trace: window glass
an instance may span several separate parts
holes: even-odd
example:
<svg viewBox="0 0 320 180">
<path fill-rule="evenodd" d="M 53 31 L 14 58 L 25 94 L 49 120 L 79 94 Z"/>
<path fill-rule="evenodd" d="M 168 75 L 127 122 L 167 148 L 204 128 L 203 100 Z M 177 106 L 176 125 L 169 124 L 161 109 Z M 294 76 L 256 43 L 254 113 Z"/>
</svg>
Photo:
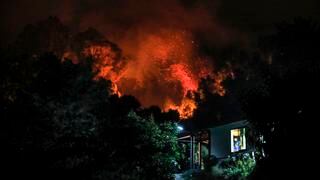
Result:
<svg viewBox="0 0 320 180">
<path fill-rule="evenodd" d="M 237 129 L 232 129 L 231 132 L 231 152 L 237 152 L 241 150 L 245 150 L 246 148 L 246 141 L 245 132 L 245 128 L 239 128 Z"/>
</svg>

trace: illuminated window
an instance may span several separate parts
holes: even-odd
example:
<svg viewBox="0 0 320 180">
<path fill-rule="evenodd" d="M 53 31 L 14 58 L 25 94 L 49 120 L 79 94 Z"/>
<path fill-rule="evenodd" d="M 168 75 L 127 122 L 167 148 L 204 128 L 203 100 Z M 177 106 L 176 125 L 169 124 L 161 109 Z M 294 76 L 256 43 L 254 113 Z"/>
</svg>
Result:
<svg viewBox="0 0 320 180">
<path fill-rule="evenodd" d="M 238 128 L 240 129 L 235 129 L 231 130 L 231 152 L 237 152 L 241 150 L 245 150 L 246 148 L 246 141 L 245 132 L 245 128 Z"/>
</svg>

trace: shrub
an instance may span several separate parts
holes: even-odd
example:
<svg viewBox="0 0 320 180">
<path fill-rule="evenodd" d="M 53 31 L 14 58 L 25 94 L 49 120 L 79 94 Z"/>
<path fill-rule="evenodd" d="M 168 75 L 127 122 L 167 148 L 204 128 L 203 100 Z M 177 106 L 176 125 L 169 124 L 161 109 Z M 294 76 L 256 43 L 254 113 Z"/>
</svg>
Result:
<svg viewBox="0 0 320 180">
<path fill-rule="evenodd" d="M 235 157 L 231 157 L 225 160 L 220 164 L 222 171 L 222 176 L 233 179 L 233 178 L 238 179 L 246 179 L 253 171 L 255 167 L 256 163 L 256 161 L 248 154 L 243 154 Z"/>
</svg>

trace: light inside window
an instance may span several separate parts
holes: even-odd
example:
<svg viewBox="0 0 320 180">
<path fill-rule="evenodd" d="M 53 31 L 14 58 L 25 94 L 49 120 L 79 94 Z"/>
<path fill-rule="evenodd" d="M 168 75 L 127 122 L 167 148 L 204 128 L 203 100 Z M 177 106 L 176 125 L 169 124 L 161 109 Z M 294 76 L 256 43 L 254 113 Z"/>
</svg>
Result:
<svg viewBox="0 0 320 180">
<path fill-rule="evenodd" d="M 237 129 L 232 129 L 231 132 L 231 152 L 237 152 L 241 150 L 245 150 L 246 148 L 246 141 L 245 132 L 245 128 L 239 128 Z"/>
</svg>

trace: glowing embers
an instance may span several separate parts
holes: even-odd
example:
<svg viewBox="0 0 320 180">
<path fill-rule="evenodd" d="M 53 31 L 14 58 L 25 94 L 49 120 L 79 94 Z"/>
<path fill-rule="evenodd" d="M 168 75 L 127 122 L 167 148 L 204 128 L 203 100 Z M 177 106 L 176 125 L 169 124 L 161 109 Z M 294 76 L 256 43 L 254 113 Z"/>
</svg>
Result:
<svg viewBox="0 0 320 180">
<path fill-rule="evenodd" d="M 192 73 L 189 67 L 185 64 L 174 64 L 170 66 L 172 77 L 180 82 L 183 88 L 183 94 L 186 95 L 188 91 L 196 91 L 198 88 L 198 79 L 195 78 L 193 72 Z"/>
<path fill-rule="evenodd" d="M 196 102 L 194 100 L 187 97 L 184 97 L 180 105 L 176 105 L 173 103 L 169 101 L 167 102 L 165 111 L 167 111 L 171 109 L 174 110 L 178 111 L 181 119 L 184 120 L 188 118 L 193 116 L 194 111 L 197 107 Z"/>
<path fill-rule="evenodd" d="M 125 48 L 123 52 L 114 44 L 107 41 L 85 42 L 81 47 L 79 52 L 65 52 L 64 59 L 74 59 L 73 63 L 77 63 L 87 59 L 92 59 L 92 68 L 95 74 L 95 80 L 102 78 L 112 81 L 111 93 L 120 96 L 125 94 L 135 96 L 141 103 L 143 107 L 147 107 L 155 105 L 160 107 L 164 111 L 168 111 L 171 109 L 178 111 L 181 119 L 187 119 L 193 116 L 194 109 L 197 109 L 197 103 L 193 95 L 199 91 L 199 85 L 201 81 L 207 78 L 210 84 L 208 87 L 210 92 L 223 96 L 227 93 L 223 85 L 223 81 L 231 76 L 232 71 L 228 69 L 220 70 L 215 70 L 210 60 L 199 56 L 197 52 L 197 46 L 191 34 L 184 30 L 167 28 L 164 30 L 160 30 L 156 32 L 142 34 L 139 38 L 139 42 L 133 45 L 129 43 L 122 42 Z"/>
<path fill-rule="evenodd" d="M 237 151 L 245 150 L 246 148 L 246 143 L 245 128 L 240 128 L 236 129 L 232 129 L 231 132 L 231 152 L 239 152 Z"/>
<path fill-rule="evenodd" d="M 109 79 L 114 82 L 115 76 L 117 76 L 115 73 L 115 69 L 119 63 L 117 60 L 117 52 L 114 51 L 110 45 L 106 44 L 94 44 L 84 48 L 83 52 L 82 52 L 85 57 L 92 57 L 94 61 L 93 66 L 93 71 L 98 72 L 97 77 L 97 78 L 101 77 L 104 78 Z"/>
</svg>

